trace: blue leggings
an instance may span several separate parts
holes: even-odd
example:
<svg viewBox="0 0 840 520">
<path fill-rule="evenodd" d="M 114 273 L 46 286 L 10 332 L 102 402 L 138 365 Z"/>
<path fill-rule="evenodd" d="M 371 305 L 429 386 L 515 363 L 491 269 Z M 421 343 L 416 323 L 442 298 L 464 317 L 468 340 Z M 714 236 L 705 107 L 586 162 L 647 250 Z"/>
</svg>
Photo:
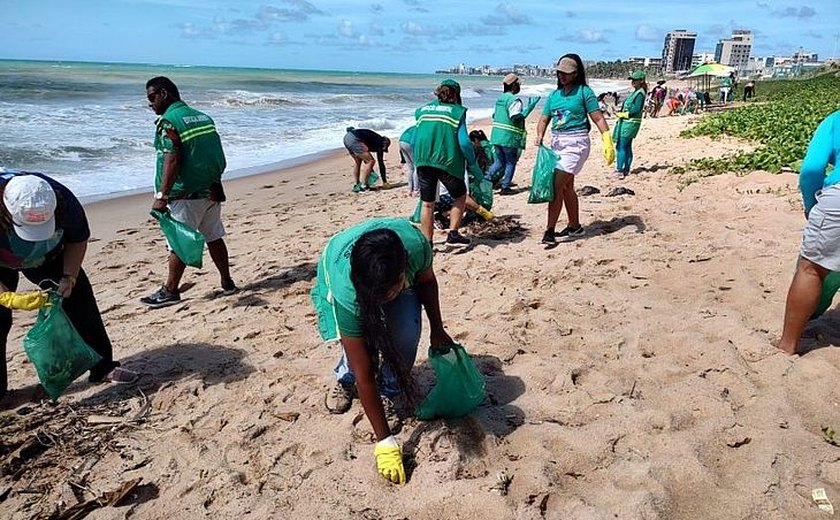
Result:
<svg viewBox="0 0 840 520">
<path fill-rule="evenodd" d="M 616 171 L 626 174 L 629 174 L 631 165 L 633 159 L 632 144 L 632 138 L 625 138 L 619 137 L 616 143 Z"/>
</svg>

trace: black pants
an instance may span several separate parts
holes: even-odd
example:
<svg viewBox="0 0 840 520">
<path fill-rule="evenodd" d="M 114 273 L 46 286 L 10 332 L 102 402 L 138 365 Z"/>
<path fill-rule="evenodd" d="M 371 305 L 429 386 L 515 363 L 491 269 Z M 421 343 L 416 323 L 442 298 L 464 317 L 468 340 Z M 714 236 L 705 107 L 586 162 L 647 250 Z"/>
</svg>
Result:
<svg viewBox="0 0 840 520">
<path fill-rule="evenodd" d="M 447 172 L 437 168 L 429 166 L 418 166 L 417 171 L 419 183 L 421 199 L 424 202 L 435 202 L 437 193 L 437 182 L 440 181 L 446 188 L 449 194 L 453 199 L 457 199 L 463 196 L 467 193 L 466 185 L 463 179 L 455 177 Z"/>
<path fill-rule="evenodd" d="M 76 284 L 69 298 L 64 300 L 62 308 L 77 331 L 86 343 L 102 357 L 101 361 L 90 370 L 90 381 L 100 381 L 115 367 L 120 365 L 113 361 L 112 347 L 101 317 L 90 282 L 84 270 L 80 270 Z M 22 274 L 30 281 L 36 284 L 48 279 L 58 282 L 63 274 L 63 255 L 58 255 L 36 268 L 22 269 Z M 0 305 L 0 355 L 3 359 L 0 363 L 0 398 L 8 389 L 8 383 L 5 352 L 7 339 L 12 323 L 12 311 Z M 0 268 L 0 282 L 11 291 L 16 291 L 20 277 L 18 271 L 6 268 Z"/>
</svg>

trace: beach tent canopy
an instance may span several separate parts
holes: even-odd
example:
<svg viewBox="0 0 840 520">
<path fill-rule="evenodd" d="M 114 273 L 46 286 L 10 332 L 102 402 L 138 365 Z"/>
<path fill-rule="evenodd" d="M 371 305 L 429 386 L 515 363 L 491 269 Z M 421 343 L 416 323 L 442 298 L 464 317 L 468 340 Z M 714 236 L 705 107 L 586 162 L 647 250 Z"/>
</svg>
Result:
<svg viewBox="0 0 840 520">
<path fill-rule="evenodd" d="M 688 74 L 685 78 L 692 78 L 705 76 L 724 77 L 728 76 L 736 70 L 732 67 L 727 66 L 714 62 L 709 62 L 698 66 Z"/>
</svg>

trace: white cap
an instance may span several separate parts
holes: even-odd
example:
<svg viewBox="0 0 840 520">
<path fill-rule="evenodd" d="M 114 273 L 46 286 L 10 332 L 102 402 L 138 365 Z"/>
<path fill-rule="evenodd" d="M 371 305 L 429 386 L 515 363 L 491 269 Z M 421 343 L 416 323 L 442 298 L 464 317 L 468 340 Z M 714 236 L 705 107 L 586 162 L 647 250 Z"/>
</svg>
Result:
<svg viewBox="0 0 840 520">
<path fill-rule="evenodd" d="M 57 204 L 55 192 L 47 181 L 40 177 L 33 175 L 20 175 L 12 178 L 6 183 L 3 194 L 3 202 L 13 221 L 15 233 L 22 239 L 26 241 L 35 242 L 47 240 L 55 234 L 55 212 Z"/>
</svg>

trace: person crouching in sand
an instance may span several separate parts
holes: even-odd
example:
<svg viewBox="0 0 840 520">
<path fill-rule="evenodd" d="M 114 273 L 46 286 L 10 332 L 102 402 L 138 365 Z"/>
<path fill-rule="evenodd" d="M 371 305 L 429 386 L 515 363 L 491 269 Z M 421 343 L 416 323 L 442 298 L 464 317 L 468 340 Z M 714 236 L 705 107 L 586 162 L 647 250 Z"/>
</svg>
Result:
<svg viewBox="0 0 840 520">
<path fill-rule="evenodd" d="M 326 341 L 341 340 L 342 355 L 334 371 L 337 382 L 324 402 L 331 413 L 342 414 L 350 410 L 355 391 L 373 428 L 377 441 L 374 452 L 379 473 L 390 482 L 403 484 L 406 480 L 400 445 L 394 436 L 402 426 L 392 400 L 403 394 L 410 403 L 415 386 L 411 372 L 421 335 L 421 305 L 425 310 L 431 329 L 429 340 L 431 349 L 453 344 L 442 322 L 437 281 L 432 267 L 433 251 L 427 238 L 405 218 L 376 218 L 350 228 L 331 237 L 319 259 L 316 283 L 311 292 L 312 302 L 317 312 L 320 336 Z"/>
</svg>

